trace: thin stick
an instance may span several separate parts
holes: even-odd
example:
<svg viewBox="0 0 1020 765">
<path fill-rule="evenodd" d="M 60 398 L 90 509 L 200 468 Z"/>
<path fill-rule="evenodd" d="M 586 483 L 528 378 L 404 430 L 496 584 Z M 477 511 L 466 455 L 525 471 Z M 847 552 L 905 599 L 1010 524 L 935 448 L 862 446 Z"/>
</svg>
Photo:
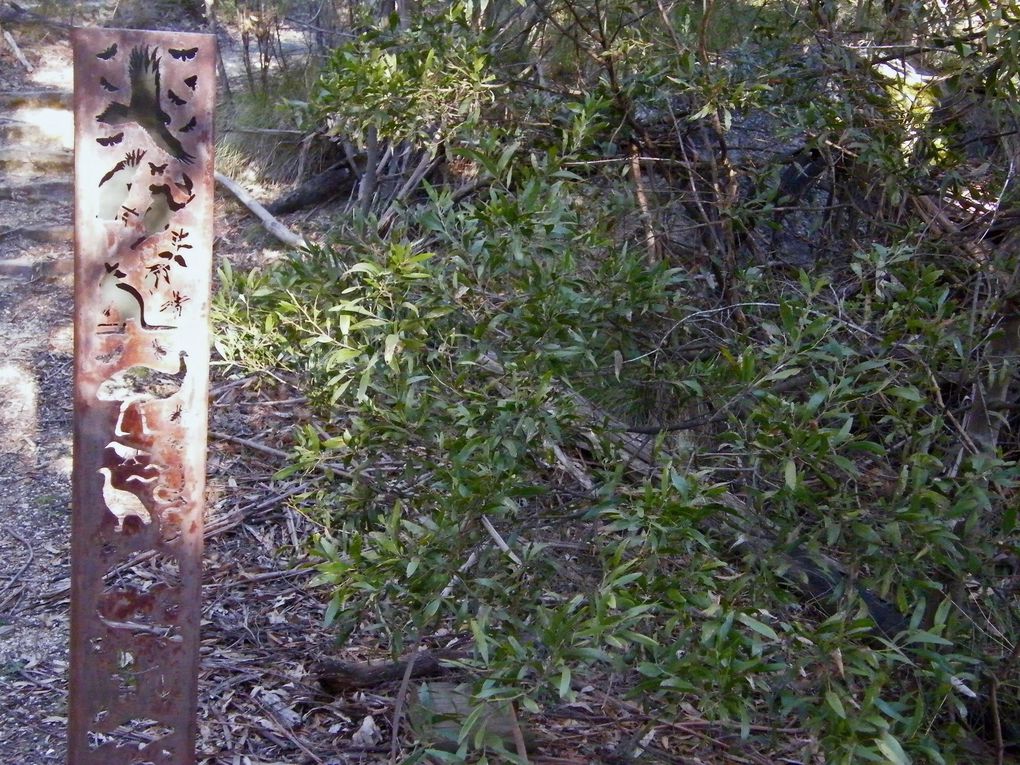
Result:
<svg viewBox="0 0 1020 765">
<path fill-rule="evenodd" d="M 16 582 L 20 581 L 24 574 L 32 564 L 34 560 L 34 551 L 32 546 L 28 540 L 18 533 L 5 526 L 0 526 L 3 531 L 13 537 L 27 549 L 28 553 L 28 558 L 21 568 L 11 578 L 9 582 L 0 589 L 0 594 L 6 593 Z M 0 606 L 5 605 L 8 600 L 12 600 L 14 596 L 12 595 L 0 602 Z"/>
<path fill-rule="evenodd" d="M 385 235 L 395 219 L 397 212 L 397 205 L 418 185 L 428 172 L 438 164 L 439 158 L 431 158 L 427 151 L 421 159 L 413 172 L 394 197 L 387 210 L 383 215 L 378 225 L 379 233 Z"/>
<path fill-rule="evenodd" d="M 528 765 L 529 761 L 527 754 L 527 748 L 516 712 L 512 701 L 508 706 L 509 715 L 513 724 L 512 729 L 512 735 L 517 753 L 524 765 Z"/>
<path fill-rule="evenodd" d="M 521 560 L 513 551 L 494 527 L 488 517 L 484 515 L 480 518 L 483 525 L 490 536 L 499 548 L 518 566 L 524 565 Z"/>
<path fill-rule="evenodd" d="M 411 654 L 404 672 L 395 702 L 393 718 L 391 729 L 390 754 L 390 763 L 395 765 L 399 746 L 399 730 L 407 693 L 415 662 L 418 655 L 418 639 L 414 645 L 414 650 Z"/>
<path fill-rule="evenodd" d="M 246 447 L 250 449 L 274 456 L 281 459 L 287 459 L 291 456 L 283 451 L 252 440 L 224 433 L 214 431 L 210 431 L 209 436 L 218 440 L 232 442 Z"/>
</svg>

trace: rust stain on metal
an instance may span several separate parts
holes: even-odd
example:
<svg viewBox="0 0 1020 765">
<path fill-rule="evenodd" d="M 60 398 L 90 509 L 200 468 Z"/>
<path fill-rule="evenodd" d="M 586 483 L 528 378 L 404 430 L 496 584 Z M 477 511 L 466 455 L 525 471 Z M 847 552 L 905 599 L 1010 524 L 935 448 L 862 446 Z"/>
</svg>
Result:
<svg viewBox="0 0 1020 765">
<path fill-rule="evenodd" d="M 74 765 L 189 765 L 194 762 L 208 375 L 208 310 L 212 244 L 214 39 L 207 35 L 92 29 L 73 32 L 75 129 L 75 352 L 69 764 Z M 135 556 L 154 549 L 159 555 L 143 574 L 129 566 Z"/>
</svg>

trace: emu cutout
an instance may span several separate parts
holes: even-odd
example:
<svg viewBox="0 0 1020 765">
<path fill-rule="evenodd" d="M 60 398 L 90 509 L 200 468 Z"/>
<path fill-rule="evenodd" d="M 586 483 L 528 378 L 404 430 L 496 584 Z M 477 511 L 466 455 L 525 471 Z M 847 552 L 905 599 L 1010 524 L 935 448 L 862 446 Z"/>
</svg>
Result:
<svg viewBox="0 0 1020 765">
<path fill-rule="evenodd" d="M 75 79 L 75 352 L 69 765 L 193 765 L 195 759 L 198 651 L 208 376 L 208 313 L 212 242 L 214 38 L 206 35 L 96 29 L 73 31 Z M 132 564 L 141 554 L 155 552 L 157 561 L 141 573 Z"/>
</svg>

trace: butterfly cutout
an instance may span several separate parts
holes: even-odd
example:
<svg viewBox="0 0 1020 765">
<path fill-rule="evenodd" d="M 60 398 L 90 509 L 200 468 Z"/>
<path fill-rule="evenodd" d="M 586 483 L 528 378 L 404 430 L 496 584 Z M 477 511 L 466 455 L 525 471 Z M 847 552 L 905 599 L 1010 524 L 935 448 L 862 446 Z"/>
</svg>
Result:
<svg viewBox="0 0 1020 765">
<path fill-rule="evenodd" d="M 175 59 L 183 61 L 194 59 L 198 51 L 197 47 L 186 49 L 180 49 L 170 48 L 169 51 L 170 55 Z"/>
</svg>

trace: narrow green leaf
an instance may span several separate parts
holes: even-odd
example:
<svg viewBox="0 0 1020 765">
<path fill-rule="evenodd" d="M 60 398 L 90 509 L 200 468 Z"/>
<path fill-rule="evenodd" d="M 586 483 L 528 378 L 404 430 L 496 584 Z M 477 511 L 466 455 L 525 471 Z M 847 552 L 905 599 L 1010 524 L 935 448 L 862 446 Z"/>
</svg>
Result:
<svg viewBox="0 0 1020 765">
<path fill-rule="evenodd" d="M 830 689 L 825 692 L 825 700 L 828 705 L 836 714 L 841 719 L 846 719 L 845 709 L 840 699 L 836 693 Z"/>
<path fill-rule="evenodd" d="M 886 389 L 889 394 L 908 401 L 915 402 L 922 402 L 924 399 L 918 390 L 915 386 L 892 386 Z"/>
<path fill-rule="evenodd" d="M 792 490 L 797 488 L 797 469 L 794 460 L 790 459 L 786 463 L 784 471 L 784 477 L 787 487 Z"/>
<path fill-rule="evenodd" d="M 760 635 L 774 641 L 778 641 L 780 636 L 768 625 L 745 613 L 740 613 L 737 617 L 738 621 Z"/>
<path fill-rule="evenodd" d="M 564 666 L 561 671 L 559 686 L 559 693 L 560 697 L 566 699 L 570 697 L 571 672 L 569 667 Z"/>
<path fill-rule="evenodd" d="M 883 731 L 880 737 L 874 740 L 879 749 L 888 759 L 888 760 L 896 765 L 910 765 L 911 761 L 903 749 L 898 740 L 887 731 Z"/>
<path fill-rule="evenodd" d="M 388 334 L 385 340 L 384 355 L 384 362 L 388 364 L 392 361 L 395 351 L 400 341 L 400 336 L 396 333 Z"/>
</svg>

